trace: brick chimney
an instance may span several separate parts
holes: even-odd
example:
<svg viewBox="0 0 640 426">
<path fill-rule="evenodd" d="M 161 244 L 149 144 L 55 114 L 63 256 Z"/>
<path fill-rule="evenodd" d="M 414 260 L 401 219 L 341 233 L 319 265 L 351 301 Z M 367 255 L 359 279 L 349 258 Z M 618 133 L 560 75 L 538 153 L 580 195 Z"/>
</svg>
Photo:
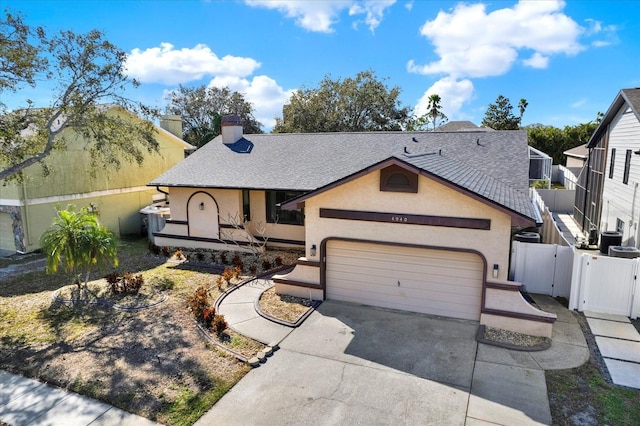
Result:
<svg viewBox="0 0 640 426">
<path fill-rule="evenodd" d="M 183 138 L 183 134 L 182 119 L 180 115 L 164 115 L 160 117 L 160 127 L 165 130 L 171 133 L 181 139 Z"/>
<path fill-rule="evenodd" d="M 230 115 L 222 117 L 221 122 L 221 126 L 222 140 L 224 144 L 232 144 L 240 140 L 243 136 L 243 129 L 242 120 L 240 116 L 234 115 Z"/>
</svg>

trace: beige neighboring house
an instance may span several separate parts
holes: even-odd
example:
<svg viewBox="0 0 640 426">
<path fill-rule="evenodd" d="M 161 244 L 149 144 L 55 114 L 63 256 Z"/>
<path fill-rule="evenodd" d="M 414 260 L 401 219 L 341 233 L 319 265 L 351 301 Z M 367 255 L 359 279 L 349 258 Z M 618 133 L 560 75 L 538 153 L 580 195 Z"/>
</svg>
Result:
<svg viewBox="0 0 640 426">
<path fill-rule="evenodd" d="M 229 249 L 229 244 L 251 245 L 250 238 L 267 238 L 270 246 L 304 247 L 306 254 L 291 273 L 274 277 L 277 292 L 321 299 L 330 299 L 476 321 L 495 327 L 550 337 L 555 315 L 540 311 L 526 302 L 519 291 L 521 285 L 507 280 L 512 233 L 541 224 L 528 195 L 529 161 L 526 131 L 393 132 L 243 135 L 238 117 L 224 117 L 220 135 L 166 173 L 152 180 L 149 185 L 169 188 L 170 216 L 163 229 L 153 234 L 157 245 Z M 237 231 L 236 217 L 247 217 L 245 242 L 229 233 Z M 251 230 L 264 222 L 260 236 Z"/>
<path fill-rule="evenodd" d="M 45 177 L 39 164 L 32 165 L 24 170 L 25 179 L 23 183 L 11 182 L 0 186 L 0 252 L 4 254 L 31 252 L 39 248 L 40 235 L 50 226 L 58 208 L 66 208 L 70 203 L 79 208 L 88 207 L 98 214 L 100 222 L 118 235 L 140 234 L 142 224 L 139 210 L 152 202 L 159 192 L 145 185 L 153 178 L 185 159 L 185 152 L 195 148 L 178 137 L 181 132 L 181 121 L 169 115 L 162 120 L 163 125 L 176 133 L 174 134 L 158 126 L 156 136 L 159 146 L 159 153 L 146 153 L 142 165 L 124 162 L 119 171 L 106 167 L 97 170 L 96 177 L 90 177 L 89 154 L 85 147 L 85 140 L 71 129 L 64 130 L 63 135 L 69 144 L 66 150 L 54 152 L 45 160 L 51 172 Z M 140 119 L 136 116 L 115 105 L 107 113 L 127 116 L 134 121 Z"/>
<path fill-rule="evenodd" d="M 589 151 L 587 147 L 587 144 L 583 144 L 563 152 L 566 157 L 566 162 L 565 166 L 570 170 L 574 171 L 574 174 L 578 175 L 580 171 L 584 166 L 588 157 Z"/>
</svg>

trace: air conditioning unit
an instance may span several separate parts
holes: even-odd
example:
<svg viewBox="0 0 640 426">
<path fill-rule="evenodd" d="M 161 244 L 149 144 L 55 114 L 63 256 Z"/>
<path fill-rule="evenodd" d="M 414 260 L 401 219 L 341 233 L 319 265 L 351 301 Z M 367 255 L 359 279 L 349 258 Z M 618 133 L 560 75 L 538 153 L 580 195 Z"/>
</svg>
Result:
<svg viewBox="0 0 640 426">
<path fill-rule="evenodd" d="M 608 246 L 608 254 L 610 257 L 629 258 L 635 258 L 640 257 L 640 249 L 635 247 L 627 246 Z"/>
</svg>

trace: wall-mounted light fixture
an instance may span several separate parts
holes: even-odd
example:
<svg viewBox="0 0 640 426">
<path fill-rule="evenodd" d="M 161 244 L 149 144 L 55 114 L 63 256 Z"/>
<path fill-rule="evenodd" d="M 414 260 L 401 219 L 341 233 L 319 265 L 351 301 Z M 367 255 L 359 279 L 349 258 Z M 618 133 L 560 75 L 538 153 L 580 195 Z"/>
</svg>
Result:
<svg viewBox="0 0 640 426">
<path fill-rule="evenodd" d="M 499 266 L 498 264 L 494 264 L 493 267 L 493 278 L 497 278 L 498 276 L 499 270 Z"/>
<path fill-rule="evenodd" d="M 315 257 L 317 252 L 316 246 L 317 245 L 313 244 L 310 249 L 310 255 L 311 257 Z"/>
<path fill-rule="evenodd" d="M 202 210 L 204 210 L 204 202 L 201 202 L 199 205 L 199 209 Z"/>
</svg>

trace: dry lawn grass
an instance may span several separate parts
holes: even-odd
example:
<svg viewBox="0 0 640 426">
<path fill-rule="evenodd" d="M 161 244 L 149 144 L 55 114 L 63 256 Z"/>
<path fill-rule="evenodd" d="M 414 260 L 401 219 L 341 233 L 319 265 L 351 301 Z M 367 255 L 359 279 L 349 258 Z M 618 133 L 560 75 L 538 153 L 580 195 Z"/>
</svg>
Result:
<svg viewBox="0 0 640 426">
<path fill-rule="evenodd" d="M 147 255 L 145 242 L 134 241 L 121 244 L 119 270 L 143 274 L 145 281 L 141 297 L 151 299 L 162 292 L 170 295 L 167 301 L 150 309 L 131 313 L 80 303 L 69 306 L 53 302 L 51 293 L 69 282 L 64 274 L 47 275 L 41 270 L 7 278 L 0 288 L 0 369 L 35 378 L 100 399 L 131 412 L 168 424 L 192 424 L 249 370 L 248 366 L 204 339 L 187 309 L 185 301 L 201 284 L 211 289 L 212 303 L 219 293 L 214 283 L 217 276 L 206 269 L 192 269 L 183 264 L 168 263 L 165 258 Z M 237 352 L 255 353 L 258 343 L 229 331 L 223 338 L 224 342 Z M 90 291 L 105 296 L 106 281 L 95 275 Z M 72 287 L 65 290 L 72 293 Z"/>
</svg>

